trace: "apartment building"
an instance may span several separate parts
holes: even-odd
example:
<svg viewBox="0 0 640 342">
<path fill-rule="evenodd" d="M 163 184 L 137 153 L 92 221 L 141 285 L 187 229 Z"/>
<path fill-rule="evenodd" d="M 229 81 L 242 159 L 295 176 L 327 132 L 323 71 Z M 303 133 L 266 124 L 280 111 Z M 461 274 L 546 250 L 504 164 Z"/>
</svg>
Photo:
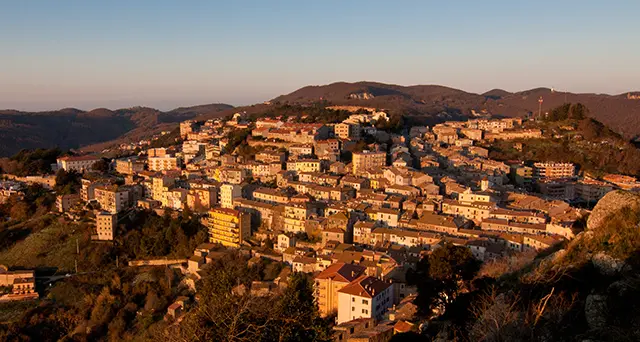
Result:
<svg viewBox="0 0 640 342">
<path fill-rule="evenodd" d="M 575 165 L 571 163 L 542 162 L 538 162 L 533 164 L 533 178 L 538 179 L 552 179 L 567 178 L 571 178 L 575 176 Z"/>
<path fill-rule="evenodd" d="M 96 225 L 97 239 L 103 241 L 112 241 L 116 232 L 117 222 L 117 214 L 113 213 L 105 212 L 101 212 L 96 215 Z"/>
<path fill-rule="evenodd" d="M 130 158 L 124 159 L 119 159 L 115 161 L 116 167 L 116 172 L 126 175 L 130 175 L 138 173 L 144 171 L 144 163 L 136 159 Z"/>
<path fill-rule="evenodd" d="M 187 195 L 186 202 L 188 207 L 192 210 L 198 212 L 208 210 L 212 208 L 218 201 L 218 188 L 212 187 L 207 188 L 194 188 L 190 189 Z"/>
<path fill-rule="evenodd" d="M 191 133 L 195 132 L 197 126 L 194 120 L 187 120 L 180 123 L 180 135 L 183 139 L 185 138 Z"/>
<path fill-rule="evenodd" d="M 57 159 L 57 165 L 58 169 L 62 169 L 66 171 L 71 171 L 84 172 L 92 169 L 92 166 L 102 159 L 101 158 L 88 155 L 83 156 L 69 156 L 61 157 Z"/>
<path fill-rule="evenodd" d="M 169 154 L 170 155 L 151 157 L 151 155 L 148 159 L 149 171 L 165 171 L 176 170 L 180 168 L 181 160 L 180 158 Z"/>
<path fill-rule="evenodd" d="M 315 287 L 314 292 L 315 297 L 318 304 L 319 311 L 321 316 L 325 317 L 333 313 L 337 313 L 338 309 L 338 291 L 346 286 L 359 277 L 364 274 L 366 268 L 358 265 L 348 264 L 340 262 L 331 265 L 314 278 Z"/>
<path fill-rule="evenodd" d="M 339 123 L 334 126 L 334 130 L 335 136 L 339 137 L 339 138 L 343 139 L 360 140 L 362 133 L 362 129 L 360 125 L 352 123 L 348 123 L 342 122 L 344 123 Z"/>
<path fill-rule="evenodd" d="M 79 194 L 67 194 L 65 195 L 58 195 L 56 198 L 56 207 L 59 212 L 65 212 L 80 202 L 81 199 Z"/>
<path fill-rule="evenodd" d="M 358 175 L 363 173 L 367 171 L 379 170 L 386 166 L 386 152 L 380 152 L 365 151 L 361 152 L 354 152 L 352 155 L 352 160 L 353 174 Z"/>
<path fill-rule="evenodd" d="M 286 167 L 287 165 L 287 170 L 291 171 L 302 172 L 323 172 L 322 165 L 322 161 L 315 159 L 300 159 L 302 160 L 291 161 L 287 162 Z"/>
<path fill-rule="evenodd" d="M 313 212 L 306 203 L 300 204 L 290 203 L 285 205 L 283 218 L 284 230 L 286 232 L 291 232 L 295 233 L 302 232 L 307 232 L 307 226 L 305 225 L 305 221 L 310 218 Z"/>
<path fill-rule="evenodd" d="M 223 184 L 220 188 L 220 198 L 219 202 L 222 208 L 234 209 L 234 199 L 242 197 L 242 186 L 235 184 Z"/>
<path fill-rule="evenodd" d="M 444 199 L 442 203 L 442 212 L 446 214 L 464 217 L 477 223 L 481 222 L 482 220 L 490 217 L 490 211 L 496 207 L 492 204 L 464 204 L 457 201 Z"/>
<path fill-rule="evenodd" d="M 359 318 L 373 318 L 380 321 L 387 309 L 393 306 L 393 285 L 374 277 L 362 275 L 338 291 L 338 312 L 337 323 L 339 324 Z"/>
<path fill-rule="evenodd" d="M 94 191 L 95 195 L 95 199 L 100 205 L 103 210 L 112 213 L 117 213 L 128 207 L 130 203 L 129 195 L 129 191 L 125 189 L 119 187 L 115 185 L 111 185 L 109 186 L 102 186 L 96 187 Z"/>
<path fill-rule="evenodd" d="M 217 208 L 209 211 L 208 217 L 204 219 L 203 224 L 208 228 L 209 234 L 209 241 L 212 243 L 219 243 L 227 247 L 240 247 L 243 242 L 251 236 L 251 219 L 250 214 L 232 209 L 222 208 Z"/>
<path fill-rule="evenodd" d="M 151 192 L 150 196 L 154 200 L 158 201 L 162 201 L 165 192 L 175 185 L 175 178 L 167 176 L 159 176 L 157 177 L 152 177 Z M 149 197 L 146 193 L 145 195 L 147 197 Z"/>
<path fill-rule="evenodd" d="M 253 195 L 254 200 L 274 204 L 284 204 L 289 202 L 289 195 L 281 190 L 263 187 L 254 190 Z"/>
</svg>

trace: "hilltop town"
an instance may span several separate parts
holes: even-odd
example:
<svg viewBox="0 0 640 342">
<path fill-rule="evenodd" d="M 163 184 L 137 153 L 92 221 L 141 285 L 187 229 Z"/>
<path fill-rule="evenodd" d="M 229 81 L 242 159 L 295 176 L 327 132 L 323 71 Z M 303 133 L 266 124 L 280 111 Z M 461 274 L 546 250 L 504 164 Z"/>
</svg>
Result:
<svg viewBox="0 0 640 342">
<path fill-rule="evenodd" d="M 286 288 L 290 274 L 305 273 L 313 283 L 313 295 L 321 317 L 332 317 L 334 341 L 388 341 L 394 334 L 418 331 L 425 315 L 416 302 L 419 285 L 411 279 L 422 260 L 438 250 L 453 249 L 467 250 L 476 262 L 485 264 L 539 252 L 572 239 L 584 227 L 584 219 L 594 203 L 615 189 L 638 190 L 640 185 L 634 177 L 617 174 L 592 175 L 575 164 L 553 160 L 533 162 L 526 160 L 500 161 L 489 157 L 494 143 L 507 144 L 521 152 L 528 139 L 545 139 L 549 134 L 536 118 L 502 118 L 485 115 L 466 121 L 448 121 L 430 127 L 391 125 L 392 117 L 379 109 L 354 107 L 337 122 L 320 123 L 303 116 L 250 117 L 242 113 L 201 122 L 191 120 L 180 122 L 179 135 L 166 134 L 164 147 L 151 147 L 152 140 L 118 147 L 120 158 L 106 159 L 98 155 L 61 155 L 50 168 L 55 175 L 21 176 L 5 174 L 0 198 L 7 203 L 29 196 L 26 189 L 35 185 L 55 191 L 55 218 L 71 224 L 83 224 L 91 233 L 74 260 L 76 267 L 60 278 L 49 274 L 41 282 L 54 283 L 85 272 L 81 256 L 85 249 L 111 250 L 128 244 L 138 221 L 151 217 L 187 220 L 196 229 L 186 237 L 187 256 L 170 246 L 152 246 L 163 253 L 128 251 L 126 255 L 109 252 L 106 262 L 119 268 L 166 267 L 177 270 L 188 291 L 158 307 L 169 321 L 180 320 L 198 305 L 191 303 L 200 292 L 199 283 L 209 267 L 226 254 L 239 252 L 240 260 L 250 266 L 266 262 L 278 265 L 275 276 L 233 288 L 235 292 L 263 298 Z M 2 285 L 11 289 L 0 300 L 37 299 L 34 269 L 8 271 L 17 265 L 7 265 L 0 270 Z M 60 185 L 61 173 L 77 177 L 77 187 Z M 442 305 L 429 309 L 427 317 L 442 314 Z M 562 131 L 574 135 L 571 126 Z"/>
</svg>

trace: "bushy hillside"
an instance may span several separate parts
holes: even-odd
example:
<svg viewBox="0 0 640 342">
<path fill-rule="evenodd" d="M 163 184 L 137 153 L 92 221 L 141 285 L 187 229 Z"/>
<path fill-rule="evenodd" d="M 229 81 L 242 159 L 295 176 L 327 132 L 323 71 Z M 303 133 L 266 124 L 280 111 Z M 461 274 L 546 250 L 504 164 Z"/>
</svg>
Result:
<svg viewBox="0 0 640 342">
<path fill-rule="evenodd" d="M 429 324 L 429 337 L 444 341 L 640 341 L 640 299 L 637 295 L 640 284 L 640 195 L 616 191 L 608 194 L 596 205 L 588 221 L 588 229 L 571 241 L 533 257 L 524 254 L 517 257 L 485 264 L 469 288 L 469 292 L 458 296 L 455 302 L 448 306 L 444 315 Z"/>
</svg>

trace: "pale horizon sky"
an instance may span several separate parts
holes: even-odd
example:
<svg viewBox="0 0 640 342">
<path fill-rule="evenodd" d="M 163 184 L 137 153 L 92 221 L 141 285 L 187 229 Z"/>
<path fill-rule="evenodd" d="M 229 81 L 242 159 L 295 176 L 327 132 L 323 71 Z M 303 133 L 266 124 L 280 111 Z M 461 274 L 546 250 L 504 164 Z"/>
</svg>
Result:
<svg viewBox="0 0 640 342">
<path fill-rule="evenodd" d="M 518 91 L 539 87 L 553 87 L 562 91 L 617 94 L 640 90 L 640 45 L 636 42 L 640 28 L 640 1 L 548 0 L 522 3 L 506 0 L 483 1 L 346 1 L 330 0 L 318 2 L 285 0 L 263 1 L 254 0 L 177 2 L 168 0 L 54 1 L 41 0 L 19 1 L 0 0 L 0 109 L 49 110 L 72 107 L 86 110 L 101 107 L 113 109 L 140 105 L 166 110 L 178 107 L 219 102 L 240 105 L 259 103 L 308 85 L 317 85 L 343 81 L 354 82 L 363 80 L 404 85 L 437 84 L 477 93 L 496 88 Z"/>
</svg>

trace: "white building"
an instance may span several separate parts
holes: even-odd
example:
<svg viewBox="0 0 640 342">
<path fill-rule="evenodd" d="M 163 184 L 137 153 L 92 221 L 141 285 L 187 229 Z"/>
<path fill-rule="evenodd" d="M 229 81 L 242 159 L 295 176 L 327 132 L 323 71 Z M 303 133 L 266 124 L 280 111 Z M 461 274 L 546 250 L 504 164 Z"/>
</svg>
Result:
<svg viewBox="0 0 640 342">
<path fill-rule="evenodd" d="M 378 320 L 382 319 L 387 309 L 393 306 L 393 284 L 381 280 L 370 276 L 362 275 L 338 291 L 338 324 L 360 318 L 374 318 Z"/>
<path fill-rule="evenodd" d="M 93 156 L 86 155 L 84 156 L 68 156 L 62 157 L 57 159 L 57 168 L 66 170 L 64 171 L 69 171 L 73 170 L 79 172 L 83 172 L 92 168 L 92 166 L 100 160 L 100 158 Z"/>
</svg>

